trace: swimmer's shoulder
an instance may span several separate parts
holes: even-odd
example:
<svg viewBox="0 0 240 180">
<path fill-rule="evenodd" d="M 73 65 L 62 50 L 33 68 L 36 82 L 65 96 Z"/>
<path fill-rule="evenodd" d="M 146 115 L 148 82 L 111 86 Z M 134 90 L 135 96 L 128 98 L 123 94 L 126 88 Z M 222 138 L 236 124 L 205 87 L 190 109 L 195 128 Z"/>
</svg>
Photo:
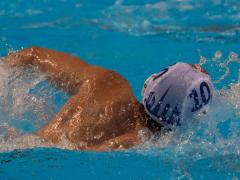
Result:
<svg viewBox="0 0 240 180">
<path fill-rule="evenodd" d="M 98 86 L 102 88 L 103 89 L 107 88 L 110 90 L 118 90 L 123 92 L 124 90 L 130 92 L 132 92 L 131 87 L 129 83 L 123 76 L 116 72 L 112 70 L 97 66 L 90 65 L 84 69 L 82 75 L 86 77 L 83 78 L 87 81 L 90 81 L 94 86 Z"/>
</svg>

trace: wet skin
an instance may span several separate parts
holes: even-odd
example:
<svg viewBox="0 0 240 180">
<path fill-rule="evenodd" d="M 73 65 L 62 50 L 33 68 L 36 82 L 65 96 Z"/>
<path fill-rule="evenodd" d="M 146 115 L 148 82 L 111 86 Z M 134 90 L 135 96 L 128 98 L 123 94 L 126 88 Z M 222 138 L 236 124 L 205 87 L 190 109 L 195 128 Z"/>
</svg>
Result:
<svg viewBox="0 0 240 180">
<path fill-rule="evenodd" d="M 50 81 L 56 84 L 72 95 L 71 97 L 62 108 L 46 126 L 38 130 L 36 134 L 47 141 L 56 144 L 66 140 L 69 142 L 69 149 L 102 151 L 109 150 L 116 150 L 127 149 L 141 143 L 139 131 L 144 130 L 148 136 L 151 132 L 150 128 L 152 125 L 144 112 L 142 105 L 136 99 L 133 94 L 129 83 L 121 76 L 116 72 L 99 67 L 90 65 L 78 58 L 64 53 L 38 47 L 31 47 L 9 55 L 3 60 L 11 66 L 19 67 L 20 66 L 31 66 L 46 74 Z"/>
</svg>

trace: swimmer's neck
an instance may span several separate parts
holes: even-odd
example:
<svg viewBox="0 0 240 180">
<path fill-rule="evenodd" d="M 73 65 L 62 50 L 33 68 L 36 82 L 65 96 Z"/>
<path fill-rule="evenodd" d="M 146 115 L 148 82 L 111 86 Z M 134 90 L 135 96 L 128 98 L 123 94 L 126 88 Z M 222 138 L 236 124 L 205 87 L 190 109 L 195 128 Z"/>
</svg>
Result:
<svg viewBox="0 0 240 180">
<path fill-rule="evenodd" d="M 141 118 L 138 118 L 138 122 L 144 127 L 146 127 L 153 133 L 155 133 L 161 131 L 161 129 L 164 127 L 158 123 L 151 118 L 146 112 L 144 109 L 144 107 L 142 103 L 140 101 L 139 103 L 139 111 Z"/>
</svg>

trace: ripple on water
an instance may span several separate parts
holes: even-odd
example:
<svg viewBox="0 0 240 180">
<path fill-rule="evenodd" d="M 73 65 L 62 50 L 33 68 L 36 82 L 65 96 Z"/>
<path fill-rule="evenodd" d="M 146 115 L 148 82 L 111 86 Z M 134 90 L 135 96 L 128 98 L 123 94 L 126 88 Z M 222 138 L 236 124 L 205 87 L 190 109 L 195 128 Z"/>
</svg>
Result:
<svg viewBox="0 0 240 180">
<path fill-rule="evenodd" d="M 239 13 L 239 2 L 233 1 L 227 1 L 224 3 L 219 3 L 215 0 L 209 1 L 196 1 L 192 0 L 184 1 L 177 1 L 172 0 L 168 1 L 161 1 L 153 3 L 148 3 L 139 5 L 123 3 L 126 1 L 116 1 L 114 5 L 109 7 L 103 11 L 103 18 L 91 22 L 98 24 L 105 29 L 112 29 L 130 34 L 135 36 L 156 35 L 164 35 L 181 40 L 188 40 L 190 39 L 199 42 L 203 41 L 208 42 L 214 41 L 221 42 L 238 41 L 240 40 L 238 35 L 240 30 L 239 21 L 240 18 Z M 226 10 L 223 14 L 223 9 Z"/>
</svg>

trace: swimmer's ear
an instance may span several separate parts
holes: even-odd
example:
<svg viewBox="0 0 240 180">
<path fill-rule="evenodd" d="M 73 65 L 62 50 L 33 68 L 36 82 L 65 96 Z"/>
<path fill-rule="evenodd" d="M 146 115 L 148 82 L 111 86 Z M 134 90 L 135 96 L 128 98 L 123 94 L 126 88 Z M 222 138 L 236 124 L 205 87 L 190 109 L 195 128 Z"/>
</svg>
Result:
<svg viewBox="0 0 240 180">
<path fill-rule="evenodd" d="M 188 64 L 190 65 L 196 69 L 201 71 L 203 73 L 209 75 L 207 71 L 201 66 L 197 64 Z"/>
</svg>

